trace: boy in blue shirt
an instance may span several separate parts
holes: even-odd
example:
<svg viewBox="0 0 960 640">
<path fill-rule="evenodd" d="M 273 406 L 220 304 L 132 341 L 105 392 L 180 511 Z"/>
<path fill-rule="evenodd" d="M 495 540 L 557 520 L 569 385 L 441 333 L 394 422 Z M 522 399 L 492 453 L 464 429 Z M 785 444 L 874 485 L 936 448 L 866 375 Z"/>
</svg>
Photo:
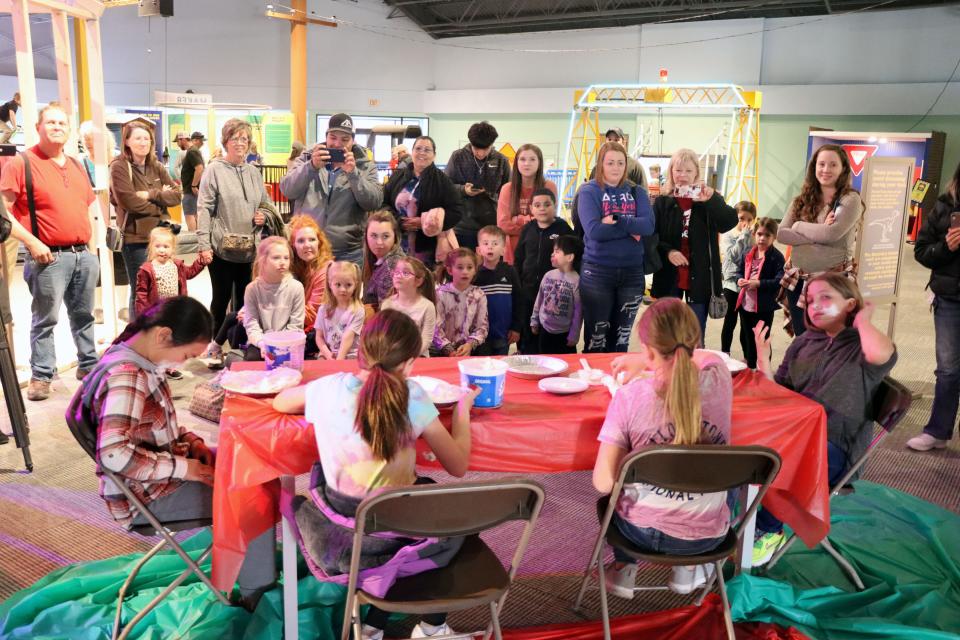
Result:
<svg viewBox="0 0 960 640">
<path fill-rule="evenodd" d="M 507 355 L 510 345 L 518 342 L 523 324 L 523 306 L 521 302 L 521 292 L 520 281 L 516 271 L 513 267 L 502 260 L 506 244 L 506 236 L 502 229 L 494 225 L 489 225 L 479 229 L 477 252 L 482 261 L 473 284 L 484 292 L 487 302 L 489 329 L 487 340 L 475 351 L 476 355 Z"/>
</svg>

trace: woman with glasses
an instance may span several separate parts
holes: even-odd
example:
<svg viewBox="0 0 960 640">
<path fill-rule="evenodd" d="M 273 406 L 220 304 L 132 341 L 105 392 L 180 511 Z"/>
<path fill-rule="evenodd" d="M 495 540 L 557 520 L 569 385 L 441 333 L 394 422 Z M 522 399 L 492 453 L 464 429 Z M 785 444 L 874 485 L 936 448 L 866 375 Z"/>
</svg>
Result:
<svg viewBox="0 0 960 640">
<path fill-rule="evenodd" d="M 224 124 L 221 135 L 222 156 L 212 159 L 203 173 L 199 187 L 197 236 L 200 256 L 209 266 L 212 290 L 211 310 L 216 328 L 222 325 L 231 296 L 239 304 L 243 299 L 246 286 L 251 282 L 253 261 L 256 253 L 255 228 L 264 225 L 266 221 L 264 210 L 272 205 L 259 170 L 246 162 L 252 135 L 251 125 L 246 121 L 234 118 Z"/>
<path fill-rule="evenodd" d="M 455 226 L 460 221 L 462 214 L 462 201 L 457 188 L 448 176 L 435 166 L 436 144 L 430 136 L 420 136 L 414 141 L 410 163 L 394 171 L 384 189 L 384 206 L 394 212 L 401 226 L 408 253 L 417 257 L 429 268 L 433 268 L 437 261 L 436 251 L 439 236 Z"/>
</svg>

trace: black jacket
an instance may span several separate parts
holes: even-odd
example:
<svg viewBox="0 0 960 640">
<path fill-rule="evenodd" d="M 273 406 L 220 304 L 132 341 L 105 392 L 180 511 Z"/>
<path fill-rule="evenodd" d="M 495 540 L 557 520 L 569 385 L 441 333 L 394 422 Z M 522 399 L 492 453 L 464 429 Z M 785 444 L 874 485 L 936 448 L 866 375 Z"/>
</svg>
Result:
<svg viewBox="0 0 960 640">
<path fill-rule="evenodd" d="M 462 219 L 463 203 L 458 190 L 448 176 L 438 169 L 434 164 L 422 172 L 416 194 L 421 214 L 434 208 L 443 208 L 445 212 L 443 230 L 454 228 Z M 395 204 L 397 198 L 409 181 L 415 177 L 412 165 L 409 164 L 394 171 L 384 188 L 384 206 L 390 209 L 401 223 L 404 217 L 403 213 L 397 211 Z M 418 229 L 416 239 L 417 252 L 431 252 L 435 250 L 437 241 L 436 237 L 429 237 Z"/>
<path fill-rule="evenodd" d="M 960 250 L 951 252 L 946 243 L 946 235 L 950 227 L 951 212 L 960 212 L 960 204 L 954 202 L 948 194 L 943 194 L 937 200 L 933 209 L 923 220 L 915 242 L 914 255 L 918 262 L 931 270 L 928 286 L 936 295 L 947 296 L 960 296 Z"/>
<path fill-rule="evenodd" d="M 464 209 L 463 216 L 456 230 L 465 233 L 475 233 L 484 226 L 497 224 L 496 217 L 499 193 L 502 186 L 510 181 L 511 167 L 510 161 L 501 153 L 493 149 L 483 161 L 476 160 L 469 144 L 466 146 L 453 152 L 445 168 L 445 172 L 453 182 L 464 199 Z M 470 183 L 477 187 L 484 187 L 486 191 L 476 196 L 466 196 L 464 189 L 465 183 Z"/>
<path fill-rule="evenodd" d="M 758 278 L 760 282 L 757 292 L 757 313 L 768 313 L 776 310 L 779 306 L 776 300 L 784 273 L 785 257 L 774 245 L 767 249 Z M 749 251 L 745 258 L 744 262 L 757 254 L 755 245 Z M 744 291 L 742 289 L 738 298 L 738 308 L 742 306 L 743 302 Z M 745 263 L 738 277 L 747 278 Z"/>
<path fill-rule="evenodd" d="M 575 235 L 567 222 L 558 217 L 549 227 L 541 229 L 535 219 L 526 224 L 521 231 L 514 255 L 514 266 L 520 278 L 521 286 L 530 303 L 535 299 L 543 276 L 552 269 L 550 258 L 553 248 L 553 240 L 560 235 Z"/>
<path fill-rule="evenodd" d="M 708 303 L 711 294 L 708 259 L 708 237 L 710 242 L 709 250 L 712 254 L 713 292 L 721 296 L 722 280 L 718 235 L 734 227 L 738 221 L 736 211 L 726 203 L 717 191 L 707 202 L 694 202 L 689 225 L 690 265 L 690 300 L 697 303 Z M 683 213 L 673 196 L 660 196 L 654 202 L 653 208 L 659 240 L 658 251 L 662 264 L 661 268 L 654 274 L 651 294 L 655 297 L 669 296 L 677 283 L 677 270 L 667 258 L 671 250 L 680 250 L 681 236 L 683 228 Z"/>
</svg>

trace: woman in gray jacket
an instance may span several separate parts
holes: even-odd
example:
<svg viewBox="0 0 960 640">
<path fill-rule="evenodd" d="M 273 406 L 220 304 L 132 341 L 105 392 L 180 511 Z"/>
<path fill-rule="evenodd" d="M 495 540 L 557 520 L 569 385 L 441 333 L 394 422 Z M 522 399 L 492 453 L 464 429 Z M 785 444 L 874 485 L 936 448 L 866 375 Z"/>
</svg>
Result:
<svg viewBox="0 0 960 640">
<path fill-rule="evenodd" d="M 251 282 L 252 266 L 256 252 L 255 227 L 263 226 L 267 220 L 265 211 L 272 203 L 267 193 L 262 176 L 256 167 L 245 162 L 252 136 L 251 124 L 235 118 L 227 121 L 222 129 L 221 142 L 224 152 L 223 156 L 210 161 L 201 178 L 197 205 L 198 217 L 197 237 L 200 256 L 209 266 L 212 290 L 211 312 L 216 327 L 222 326 L 231 294 L 237 302 L 243 300 L 245 288 Z"/>
</svg>

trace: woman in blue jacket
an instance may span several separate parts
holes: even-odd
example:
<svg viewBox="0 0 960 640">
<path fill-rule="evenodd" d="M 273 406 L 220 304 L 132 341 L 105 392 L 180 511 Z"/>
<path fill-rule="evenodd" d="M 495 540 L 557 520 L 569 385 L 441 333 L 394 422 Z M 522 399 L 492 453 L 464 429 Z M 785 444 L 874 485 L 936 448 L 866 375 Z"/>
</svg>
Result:
<svg viewBox="0 0 960 640">
<path fill-rule="evenodd" d="M 654 233 L 654 219 L 647 193 L 642 187 L 626 185 L 627 154 L 623 146 L 615 142 L 607 142 L 599 150 L 594 180 L 584 184 L 577 194 L 579 216 L 583 227 L 585 248 L 581 272 L 580 288 L 584 319 L 584 352 L 627 352 L 631 330 L 645 290 L 644 247 L 643 238 Z"/>
</svg>

